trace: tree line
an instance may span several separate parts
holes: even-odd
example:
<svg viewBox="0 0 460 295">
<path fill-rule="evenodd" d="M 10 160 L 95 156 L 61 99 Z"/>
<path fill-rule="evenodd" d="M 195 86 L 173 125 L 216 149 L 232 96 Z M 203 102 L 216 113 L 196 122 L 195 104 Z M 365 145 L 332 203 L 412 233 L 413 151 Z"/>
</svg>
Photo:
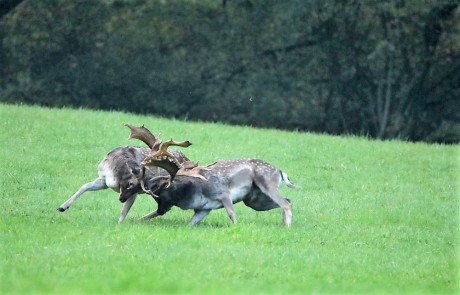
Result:
<svg viewBox="0 0 460 295">
<path fill-rule="evenodd" d="M 0 100 L 9 103 L 26 103 L 50 106 L 69 106 L 116 110 L 193 120 L 214 121 L 255 126 L 336 134 L 357 134 L 384 139 L 397 138 L 414 141 L 460 143 L 460 10 L 457 2 L 449 0 L 366 1 L 276 0 L 187 1 L 133 0 L 50 0 L 36 1 L 0 0 L 0 55 L 1 61 Z"/>
</svg>

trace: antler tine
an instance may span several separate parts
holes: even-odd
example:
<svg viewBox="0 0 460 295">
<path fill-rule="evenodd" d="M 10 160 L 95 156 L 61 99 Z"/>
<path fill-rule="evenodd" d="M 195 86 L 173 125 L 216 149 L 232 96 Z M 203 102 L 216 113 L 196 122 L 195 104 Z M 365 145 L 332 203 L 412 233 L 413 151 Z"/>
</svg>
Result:
<svg viewBox="0 0 460 295">
<path fill-rule="evenodd" d="M 148 157 L 144 159 L 144 160 L 141 164 L 144 166 L 157 166 L 162 168 L 166 170 L 171 176 L 171 182 L 176 175 L 178 170 L 183 166 L 176 157 L 167 150 L 169 146 L 176 146 L 187 147 L 191 145 L 191 141 L 184 141 L 180 142 L 174 141 L 171 139 L 160 145 L 159 150 L 156 151 L 152 149 L 152 150 Z"/>
<path fill-rule="evenodd" d="M 174 141 L 171 139 L 161 144 L 159 152 L 161 153 L 168 154 L 172 157 L 175 157 L 167 151 L 168 147 L 171 146 L 189 147 L 189 146 L 193 144 L 189 141 L 182 141 L 180 142 Z"/>
<path fill-rule="evenodd" d="M 213 163 L 206 166 L 200 166 L 199 167 L 198 162 L 189 161 L 185 161 L 182 166 L 178 171 L 176 174 L 177 175 L 192 177 L 199 178 L 205 181 L 208 181 L 204 176 L 200 174 L 200 171 L 209 171 L 212 169 L 208 168 L 216 163 L 216 162 Z"/>
<path fill-rule="evenodd" d="M 128 124 L 124 125 L 131 129 L 131 133 L 128 139 L 132 139 L 135 138 L 141 140 L 153 150 L 157 152 L 161 143 L 161 140 L 155 138 L 155 136 L 143 125 L 138 127 Z"/>
</svg>

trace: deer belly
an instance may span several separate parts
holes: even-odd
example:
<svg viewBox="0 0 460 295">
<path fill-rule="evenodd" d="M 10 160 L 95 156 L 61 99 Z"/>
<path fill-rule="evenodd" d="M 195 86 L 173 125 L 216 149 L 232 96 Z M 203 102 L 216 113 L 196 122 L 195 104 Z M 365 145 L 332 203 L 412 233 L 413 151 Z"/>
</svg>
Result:
<svg viewBox="0 0 460 295">
<path fill-rule="evenodd" d="M 191 198 L 187 198 L 186 200 L 181 200 L 176 206 L 184 210 L 190 209 L 207 210 L 222 208 L 222 202 L 208 198 L 202 195 L 195 195 L 195 196 Z"/>
<path fill-rule="evenodd" d="M 232 201 L 232 203 L 236 203 L 242 201 L 247 195 L 251 191 L 252 184 L 247 184 L 233 189 L 229 192 L 210 193 L 210 195 L 206 195 L 210 192 L 206 190 L 204 194 L 200 193 L 193 194 L 193 197 L 184 199 L 179 202 L 177 206 L 184 210 L 189 209 L 210 210 L 222 208 L 223 206 L 221 198 L 228 195 Z"/>
<path fill-rule="evenodd" d="M 252 183 L 246 183 L 248 184 L 238 186 L 238 187 L 233 188 L 230 192 L 230 197 L 232 201 L 232 203 L 237 203 L 243 200 L 248 194 L 251 190 L 252 186 Z"/>
</svg>

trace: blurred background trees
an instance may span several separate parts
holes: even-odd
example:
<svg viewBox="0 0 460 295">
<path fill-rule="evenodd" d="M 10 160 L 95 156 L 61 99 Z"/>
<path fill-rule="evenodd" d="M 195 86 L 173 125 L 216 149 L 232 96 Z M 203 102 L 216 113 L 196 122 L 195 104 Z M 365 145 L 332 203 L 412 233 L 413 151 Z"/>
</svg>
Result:
<svg viewBox="0 0 460 295">
<path fill-rule="evenodd" d="M 249 0 L 162 1 L 158 0 L 53 0 L 31 1 L 0 0 L 0 73 L 0 102 L 26 103 L 50 106 L 69 106 L 119 110 L 192 120 L 215 121 L 256 126 L 338 134 L 359 134 L 381 139 L 398 138 L 416 141 L 456 143 L 460 141 L 460 10 L 456 0 L 422 1 L 417 0 L 395 1 Z"/>
</svg>

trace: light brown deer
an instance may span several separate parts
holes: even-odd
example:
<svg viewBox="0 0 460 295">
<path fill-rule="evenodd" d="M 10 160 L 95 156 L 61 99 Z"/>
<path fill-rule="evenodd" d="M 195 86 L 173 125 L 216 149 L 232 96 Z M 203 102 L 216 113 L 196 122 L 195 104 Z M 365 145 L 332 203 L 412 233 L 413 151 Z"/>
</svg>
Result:
<svg viewBox="0 0 460 295">
<path fill-rule="evenodd" d="M 141 180 L 144 190 L 152 195 L 158 204 L 158 209 L 144 216 L 144 218 L 153 218 L 164 214 L 174 206 L 184 209 L 193 209 L 195 213 L 190 221 L 192 225 L 197 224 L 214 209 L 225 208 L 229 217 L 234 224 L 236 220 L 233 204 L 242 201 L 247 206 L 258 211 L 263 211 L 281 207 L 283 214 L 283 221 L 286 226 L 291 226 L 292 213 L 290 200 L 282 197 L 277 189 L 283 181 L 291 188 L 297 187 L 289 181 L 286 173 L 264 161 L 259 159 L 238 159 L 218 161 L 203 167 L 188 161 L 182 163 L 173 155 L 167 152 L 168 146 L 188 146 L 183 142 L 176 142 L 171 140 L 163 143 L 158 151 L 154 151 L 141 163 L 145 168 L 161 167 L 167 170 L 169 174 Z M 146 142 L 152 140 L 147 133 L 140 136 L 130 136 Z"/>
<path fill-rule="evenodd" d="M 145 126 L 136 127 L 126 124 L 131 130 L 131 134 L 129 138 L 143 137 L 148 138 L 145 142 L 150 148 L 131 147 L 133 146 L 118 147 L 109 152 L 102 161 L 98 164 L 98 178 L 82 186 L 67 200 L 56 210 L 62 213 L 71 206 L 81 195 L 87 191 L 95 191 L 110 188 L 119 193 L 119 200 L 124 204 L 117 223 L 120 223 L 124 220 L 135 201 L 139 193 L 145 193 L 141 186 L 141 181 L 154 177 L 168 174 L 164 169 L 157 167 L 150 167 L 146 170 L 140 163 L 154 151 L 158 151 L 161 143 Z M 179 163 L 189 160 L 181 151 L 167 151 L 176 158 Z"/>
</svg>

